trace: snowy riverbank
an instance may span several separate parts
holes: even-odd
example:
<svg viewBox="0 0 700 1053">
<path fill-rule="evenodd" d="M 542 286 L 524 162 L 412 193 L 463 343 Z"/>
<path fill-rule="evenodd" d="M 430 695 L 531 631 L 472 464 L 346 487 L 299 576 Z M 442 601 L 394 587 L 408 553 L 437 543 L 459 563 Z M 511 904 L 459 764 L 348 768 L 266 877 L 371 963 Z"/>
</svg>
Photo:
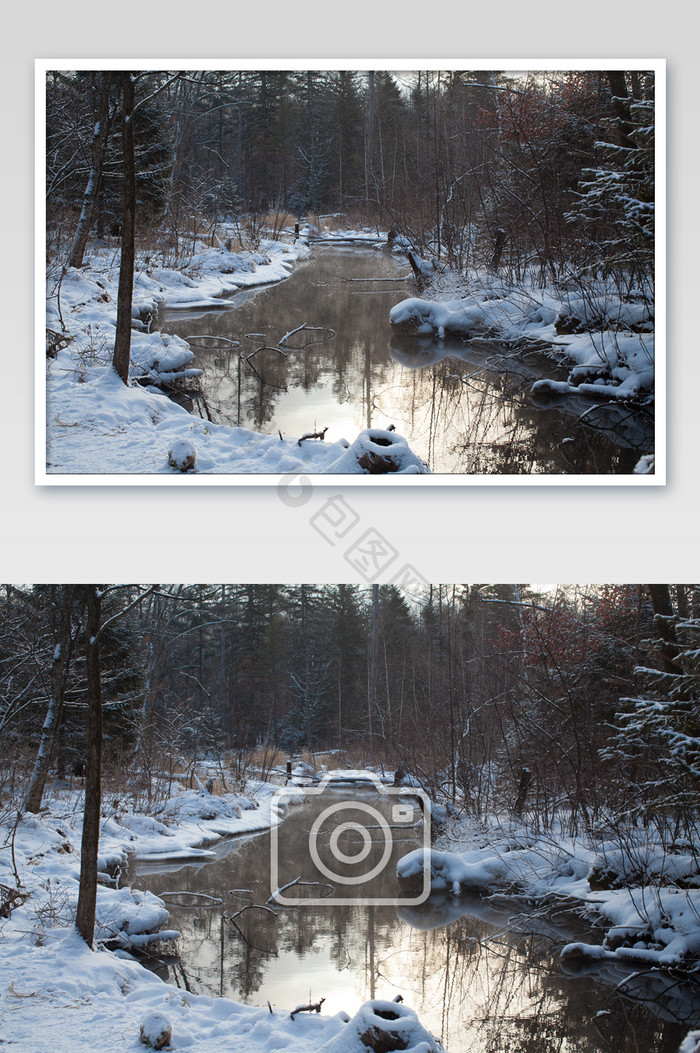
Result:
<svg viewBox="0 0 700 1053">
<path fill-rule="evenodd" d="M 655 346 L 653 306 L 640 294 L 623 295 L 613 282 L 600 279 L 585 290 L 542 288 L 530 281 L 512 285 L 492 276 L 476 274 L 462 281 L 454 276 L 437 277 L 429 298 L 407 298 L 394 307 L 389 316 L 395 334 L 414 336 L 430 335 L 440 341 L 450 336 L 486 338 L 519 349 L 539 349 L 570 369 L 567 381 L 539 380 L 533 384 L 532 393 L 540 398 L 574 394 L 603 399 L 647 399 L 653 397 Z"/>
<path fill-rule="evenodd" d="M 571 943 L 562 949 L 562 958 L 570 962 L 608 960 L 654 967 L 694 967 L 700 957 L 700 866 L 691 845 L 672 851 L 641 830 L 630 833 L 623 842 L 572 838 L 563 832 L 533 833 L 522 823 L 483 823 L 466 819 L 449 821 L 430 854 L 431 887 L 458 897 L 462 892 L 515 893 L 532 902 L 568 907 L 603 930 L 601 944 Z M 406 881 L 421 876 L 423 865 L 422 848 L 403 856 L 397 867 L 398 876 Z"/>
<path fill-rule="evenodd" d="M 399 436 L 374 431 L 326 442 L 300 436 L 265 435 L 248 429 L 214 424 L 192 415 L 165 395 L 160 387 L 195 380 L 202 372 L 192 367 L 194 353 L 184 340 L 153 330 L 160 308 L 221 306 L 223 296 L 238 289 L 287 279 L 297 261 L 307 258 L 310 250 L 303 239 L 292 244 L 265 240 L 259 252 L 233 253 L 223 247 L 201 248 L 180 260 L 176 268 L 156 265 L 155 257 L 140 253 L 134 283 L 130 384 L 127 388 L 110 368 L 115 335 L 119 256 L 115 250 L 95 249 L 82 269 L 47 268 L 46 476 L 153 474 L 165 475 L 322 473 L 361 474 L 373 471 L 389 445 L 397 473 L 423 473 L 428 469 Z"/>
<path fill-rule="evenodd" d="M 4 898 L 21 881 L 20 899 L 0 917 L 0 1040 L 10 1041 L 16 1053 L 43 1053 L 48 1044 L 54 1053 L 84 1053 L 94 1049 L 143 1050 L 141 1034 L 157 1042 L 159 1026 L 169 1026 L 172 1038 L 163 1048 L 219 1053 L 264 1053 L 281 1048 L 300 1053 L 312 1048 L 335 1053 L 367 1053 L 361 1036 L 374 1029 L 391 1027 L 413 1053 L 438 1053 L 442 1049 L 407 1007 L 396 1003 L 367 1002 L 352 1019 L 342 1012 L 328 1018 L 314 1012 L 289 1016 L 295 1005 L 258 1008 L 186 992 L 168 985 L 133 959 L 125 949 L 153 944 L 153 930 L 161 930 L 160 939 L 175 939 L 178 933 L 163 929 L 169 914 L 162 900 L 151 894 L 107 884 L 98 885 L 96 938 L 103 947 L 90 951 L 73 926 L 79 872 L 82 793 L 63 791 L 53 796 L 39 815 L 23 815 L 16 824 L 6 813 L 4 827 L 0 827 L 0 881 Z M 225 835 L 249 833 L 282 821 L 272 798 L 278 787 L 249 781 L 245 796 L 182 791 L 156 805 L 149 814 L 131 811 L 122 800 L 104 798 L 100 842 L 99 869 L 124 866 L 129 856 L 152 862 L 210 857 L 213 853 L 204 846 Z M 287 800 L 302 794 L 290 786 Z"/>
</svg>

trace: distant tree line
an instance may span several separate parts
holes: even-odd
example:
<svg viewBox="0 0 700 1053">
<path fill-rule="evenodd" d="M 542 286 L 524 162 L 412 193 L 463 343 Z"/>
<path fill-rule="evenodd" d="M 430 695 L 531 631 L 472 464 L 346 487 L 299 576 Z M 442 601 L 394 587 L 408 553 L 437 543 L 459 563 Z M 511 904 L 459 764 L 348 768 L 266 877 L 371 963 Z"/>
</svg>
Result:
<svg viewBox="0 0 700 1053">
<path fill-rule="evenodd" d="M 573 264 L 599 270 L 608 267 L 648 278 L 653 261 L 654 141 L 654 77 L 647 72 L 570 71 L 519 75 L 494 71 L 421 71 L 399 74 L 383 71 L 148 71 L 132 73 L 138 237 L 154 246 L 155 233 L 174 238 L 191 228 L 194 216 L 214 227 L 223 220 L 241 223 L 254 237 L 276 212 L 302 215 L 340 212 L 403 234 L 419 252 L 462 270 L 476 262 L 509 268 L 516 277 L 535 265 L 546 279 L 559 277 Z M 123 163 L 120 140 L 125 74 L 111 71 L 54 72 L 47 77 L 47 215 L 52 246 L 79 267 L 86 230 L 101 238 L 121 232 Z"/>
<path fill-rule="evenodd" d="M 611 810 L 640 810 L 655 821 L 679 823 L 695 814 L 700 794 L 699 654 L 700 590 L 689 586 L 590 586 L 543 592 L 516 585 L 434 585 L 416 600 L 395 586 L 231 585 L 100 586 L 100 686 L 106 770 L 157 771 L 226 756 L 240 770 L 264 753 L 339 750 L 354 763 L 378 763 L 413 774 L 432 792 L 442 791 L 478 815 L 496 807 L 531 812 L 544 824 L 567 813 L 573 828 L 586 827 Z M 28 806 L 38 808 L 47 778 L 80 775 L 85 764 L 91 676 L 86 637 L 91 595 L 85 586 L 4 587 L 0 596 L 0 732 L 5 756 L 0 778 L 0 793 L 25 784 Z"/>
</svg>

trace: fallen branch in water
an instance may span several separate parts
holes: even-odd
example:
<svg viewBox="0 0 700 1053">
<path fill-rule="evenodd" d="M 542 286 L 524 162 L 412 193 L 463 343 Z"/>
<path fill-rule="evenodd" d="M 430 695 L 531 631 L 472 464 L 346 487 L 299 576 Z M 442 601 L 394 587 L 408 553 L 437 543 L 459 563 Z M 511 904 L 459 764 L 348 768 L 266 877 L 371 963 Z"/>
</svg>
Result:
<svg viewBox="0 0 700 1053">
<path fill-rule="evenodd" d="M 278 341 L 278 345 L 285 343 L 288 339 L 290 337 L 296 333 L 307 328 L 307 323 L 303 323 L 303 324 L 288 332 Z"/>
<path fill-rule="evenodd" d="M 390 282 L 405 281 L 411 279 L 412 276 L 409 274 L 408 274 L 394 278 L 370 278 L 346 277 L 338 276 L 338 280 L 344 282 Z"/>
<path fill-rule="evenodd" d="M 278 346 L 286 342 L 291 336 L 302 331 L 311 332 L 324 332 L 329 334 L 328 336 L 318 340 L 310 341 L 303 345 L 298 347 L 290 347 L 290 350 L 305 350 L 312 345 L 325 342 L 336 335 L 336 331 L 329 327 L 322 327 L 311 326 L 306 323 L 304 323 L 284 335 L 278 342 Z"/>
<path fill-rule="evenodd" d="M 240 346 L 240 341 L 225 337 L 213 334 L 203 334 L 195 335 L 183 337 L 190 345 L 203 350 L 217 350 L 217 348 L 206 347 L 202 347 L 201 341 L 205 340 L 209 341 L 213 341 L 228 345 L 235 348 Z"/>
<path fill-rule="evenodd" d="M 303 881 L 299 877 L 280 887 L 272 893 L 267 902 L 269 904 L 276 901 L 277 897 L 288 889 L 294 886 L 313 886 L 324 887 L 330 890 L 328 895 L 335 891 L 334 886 L 328 883 L 324 883 L 313 881 Z"/>
<path fill-rule="evenodd" d="M 325 1002 L 326 998 L 321 998 L 317 1003 L 313 1003 L 297 1006 L 290 1014 L 290 1019 L 294 1020 L 295 1015 L 302 1012 L 313 1012 L 320 1013 L 322 1004 Z"/>
<path fill-rule="evenodd" d="M 248 361 L 256 354 L 260 351 L 267 350 L 271 350 L 276 351 L 282 355 L 286 358 L 287 357 L 287 353 L 277 346 L 263 345 L 258 347 L 248 355 L 246 357 L 246 361 Z"/>
<path fill-rule="evenodd" d="M 196 899 L 209 901 L 209 905 L 213 907 L 220 905 L 224 901 L 219 897 L 204 893 L 194 892 L 187 890 L 175 890 L 160 893 L 160 897 L 167 900 L 174 897 L 189 896 Z M 204 906 L 207 904 L 194 904 L 191 906 Z M 177 904 L 184 909 L 187 908 L 182 904 Z"/>
<path fill-rule="evenodd" d="M 247 946 L 261 953 L 272 956 L 278 957 L 277 951 L 271 951 L 257 946 L 249 941 L 246 935 L 236 923 L 235 918 L 239 917 L 246 909 L 262 909 L 271 913 L 276 917 L 277 913 L 265 905 L 255 904 L 247 904 L 233 915 L 229 917 L 225 911 L 222 916 L 232 925 Z"/>
<path fill-rule="evenodd" d="M 245 363 L 256 375 L 261 383 L 271 387 L 277 390 L 286 391 L 288 390 L 285 384 L 284 386 L 277 385 L 265 380 L 259 373 L 253 364 L 248 359 L 240 355 L 239 360 Z"/>
<path fill-rule="evenodd" d="M 249 903 L 245 905 L 239 910 L 229 917 L 230 921 L 242 914 L 246 909 L 261 909 L 267 911 L 277 917 L 277 912 L 276 912 L 266 905 Z"/>
<path fill-rule="evenodd" d="M 310 433 L 306 433 L 299 438 L 298 442 L 298 446 L 301 446 L 302 442 L 308 439 L 319 439 L 323 441 L 328 428 L 328 426 L 321 431 L 314 432 Z"/>
</svg>

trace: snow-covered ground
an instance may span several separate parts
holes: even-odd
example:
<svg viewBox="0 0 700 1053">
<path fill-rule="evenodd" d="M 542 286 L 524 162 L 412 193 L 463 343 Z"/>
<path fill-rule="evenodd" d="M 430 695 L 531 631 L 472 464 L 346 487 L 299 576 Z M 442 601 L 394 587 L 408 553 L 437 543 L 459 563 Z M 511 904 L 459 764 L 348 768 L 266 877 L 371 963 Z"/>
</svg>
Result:
<svg viewBox="0 0 700 1053">
<path fill-rule="evenodd" d="M 117 887 L 118 881 L 98 885 L 96 938 L 103 946 L 90 951 L 73 926 L 79 876 L 82 794 L 65 791 L 53 795 L 39 815 L 23 815 L 16 824 L 8 811 L 0 828 L 0 885 L 4 896 L 20 878 L 22 899 L 0 922 L 0 1042 L 8 1042 L 17 1053 L 83 1053 L 96 1049 L 137 1051 L 150 1042 L 152 1048 L 189 1049 L 203 1053 L 264 1053 L 283 1048 L 295 1053 L 316 1049 L 337 1053 L 367 1053 L 361 1037 L 374 1029 L 392 1028 L 412 1053 L 438 1053 L 443 1048 L 423 1029 L 412 1010 L 396 1003 L 369 1002 L 350 1020 L 344 1012 L 328 1017 L 311 1011 L 290 1015 L 296 1005 L 262 1009 L 241 1005 L 231 1000 L 194 995 L 168 985 L 133 959 L 126 949 L 153 943 L 153 930 L 160 930 L 160 940 L 176 938 L 177 932 L 165 929 L 169 915 L 163 901 L 150 893 Z M 98 862 L 101 869 L 122 867 L 130 856 L 154 862 L 212 855 L 205 846 L 223 835 L 248 833 L 265 829 L 283 819 L 274 798 L 279 788 L 261 783 L 248 783 L 245 795 L 214 796 L 205 792 L 183 790 L 155 805 L 148 814 L 133 811 L 121 800 L 104 798 Z M 288 803 L 300 798 L 300 791 L 289 787 Z"/>
<path fill-rule="evenodd" d="M 540 396 L 575 394 L 604 399 L 649 398 L 654 388 L 655 348 L 653 308 L 641 298 L 624 297 L 612 283 L 600 280 L 586 294 L 539 288 L 532 282 L 511 286 L 493 277 L 474 275 L 467 281 L 471 291 L 455 299 L 453 289 L 441 297 L 439 278 L 434 299 L 409 298 L 396 305 L 390 312 L 390 321 L 396 334 L 414 335 L 431 334 L 439 341 L 447 336 L 488 337 L 500 343 L 545 350 L 554 359 L 570 367 L 567 381 L 538 380 L 531 390 Z"/>
<path fill-rule="evenodd" d="M 280 804 L 300 798 L 300 790 L 290 787 L 281 801 L 275 800 L 276 787 L 257 781 L 247 784 L 246 794 L 216 796 L 203 791 L 181 790 L 175 783 L 172 796 L 153 803 L 147 812 L 135 810 L 128 795 L 103 799 L 98 866 L 106 882 L 98 888 L 96 938 L 124 943 L 145 942 L 131 939 L 161 927 L 167 920 L 167 910 L 154 896 L 119 887 L 107 872 L 121 871 L 132 857 L 151 862 L 214 858 L 214 853 L 205 846 L 223 837 L 266 830 L 281 821 Z M 59 791 L 39 814 L 24 813 L 13 834 L 14 860 L 35 912 L 64 923 L 72 916 L 77 901 L 83 797 L 82 791 Z M 12 853 L 6 848 L 0 852 L 0 884 L 13 887 Z M 9 844 L 10 834 L 0 827 L 0 846 Z"/>
<path fill-rule="evenodd" d="M 343 226 L 338 229 L 333 229 L 325 224 L 322 220 L 345 219 L 343 215 L 339 214 L 335 216 L 325 216 L 320 219 L 321 226 L 308 222 L 301 224 L 299 234 L 302 239 L 310 242 L 333 243 L 350 243 L 365 244 L 369 246 L 386 244 L 388 232 L 366 227 L 359 229 Z M 294 235 L 294 228 L 289 227 L 284 230 L 287 235 Z"/>
<path fill-rule="evenodd" d="M 689 848 L 670 852 L 640 829 L 627 839 L 624 850 L 619 842 L 578 840 L 562 833 L 536 834 L 521 823 L 481 824 L 465 819 L 448 821 L 436 847 L 430 850 L 431 886 L 457 896 L 464 891 L 516 891 L 537 902 L 569 906 L 605 929 L 601 944 L 572 943 L 563 948 L 562 955 L 570 958 L 607 959 L 661 966 L 694 965 L 700 958 L 700 867 L 696 853 Z M 398 876 L 406 880 L 423 875 L 423 848 L 404 855 L 397 867 Z"/>
<path fill-rule="evenodd" d="M 130 386 L 123 385 L 110 366 L 115 339 L 119 257 L 115 250 L 93 249 L 82 269 L 47 268 L 47 327 L 53 347 L 46 368 L 46 476 L 151 474 L 168 475 L 321 473 L 356 474 L 376 472 L 380 457 L 389 454 L 395 473 L 422 474 L 428 469 L 399 435 L 375 431 L 333 441 L 263 434 L 247 429 L 214 424 L 192 415 L 165 395 L 159 385 L 194 379 L 202 372 L 192 367 L 194 353 L 183 339 L 152 330 L 159 308 L 220 306 L 222 296 L 237 289 L 286 279 L 297 261 L 308 257 L 309 249 L 304 238 L 291 245 L 267 240 L 258 252 L 233 253 L 224 247 L 202 248 L 180 259 L 177 268 L 160 266 L 155 257 L 140 253 L 134 283 Z"/>
</svg>

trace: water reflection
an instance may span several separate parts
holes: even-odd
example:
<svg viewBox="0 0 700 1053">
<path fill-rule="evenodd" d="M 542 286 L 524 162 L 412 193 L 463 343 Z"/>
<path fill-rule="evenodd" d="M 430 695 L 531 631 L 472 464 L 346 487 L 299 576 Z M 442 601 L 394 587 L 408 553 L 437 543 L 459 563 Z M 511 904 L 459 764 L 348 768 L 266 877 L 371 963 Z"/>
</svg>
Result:
<svg viewBox="0 0 700 1053">
<path fill-rule="evenodd" d="M 353 439 L 360 429 L 393 423 L 435 472 L 470 474 L 611 474 L 631 472 L 641 450 L 650 450 L 654 422 L 643 414 L 618 407 L 594 406 L 582 399 L 536 404 L 529 392 L 533 380 L 554 368 L 536 355 L 517 361 L 504 349 L 484 343 L 393 337 L 388 320 L 391 307 L 414 291 L 410 281 L 403 281 L 407 264 L 381 251 L 320 249 L 282 285 L 235 294 L 229 307 L 213 311 L 168 312 L 163 327 L 184 336 L 208 334 L 239 342 L 240 348 L 199 350 L 196 364 L 205 370 L 204 395 L 194 408 L 214 421 L 296 436 L 329 425 L 328 439 Z M 318 345 L 309 333 L 299 335 L 285 357 L 270 350 L 260 351 L 250 365 L 241 359 L 263 343 L 272 344 L 303 323 L 335 330 L 333 339 Z"/>
<path fill-rule="evenodd" d="M 559 966 L 558 952 L 563 943 L 582 934 L 567 916 L 537 915 L 515 902 L 501 905 L 478 898 L 456 900 L 440 893 L 418 908 L 339 906 L 330 899 L 317 907 L 301 902 L 298 908 L 238 911 L 247 904 L 265 904 L 270 894 L 269 834 L 220 844 L 213 863 L 178 867 L 137 868 L 133 877 L 141 885 L 168 896 L 172 925 L 181 930 L 180 962 L 162 968 L 169 981 L 196 992 L 222 995 L 284 1011 L 300 1003 L 325 998 L 324 1012 L 354 1011 L 369 997 L 392 998 L 400 992 L 430 1030 L 442 1038 L 451 1053 L 500 1053 L 508 1051 L 594 1050 L 675 1053 L 687 1026 L 700 1024 L 700 1005 L 693 1001 L 694 993 L 666 976 L 638 973 L 617 965 L 617 971 L 570 977 Z M 293 810 L 280 829 L 281 851 L 290 873 L 311 875 L 306 847 L 309 829 L 322 804 L 314 801 L 308 808 Z M 373 896 L 397 891 L 393 864 L 372 885 Z M 174 906 L 183 891 L 205 893 L 221 899 L 222 905 L 190 900 L 190 907 Z M 407 840 L 397 850 L 400 855 L 416 842 Z M 653 1014 L 645 1007 L 645 1001 L 654 1003 Z"/>
</svg>

